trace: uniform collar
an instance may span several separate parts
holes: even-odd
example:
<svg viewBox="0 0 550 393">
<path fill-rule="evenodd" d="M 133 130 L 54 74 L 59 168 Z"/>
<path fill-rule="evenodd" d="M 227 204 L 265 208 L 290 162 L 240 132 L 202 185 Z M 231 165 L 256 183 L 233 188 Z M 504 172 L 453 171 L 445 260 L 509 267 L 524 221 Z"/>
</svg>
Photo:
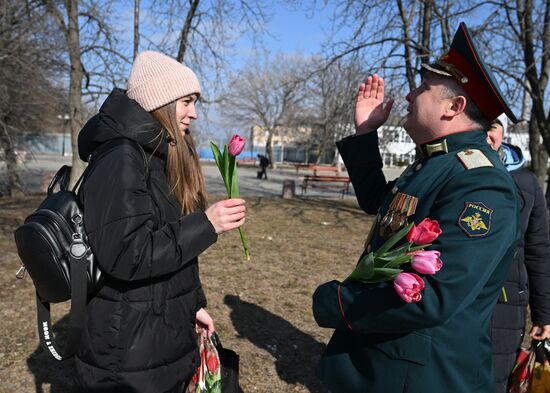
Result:
<svg viewBox="0 0 550 393">
<path fill-rule="evenodd" d="M 487 136 L 486 132 L 482 130 L 471 130 L 473 131 L 468 131 L 451 134 L 446 136 L 421 145 L 420 149 L 424 157 L 428 158 L 447 153 L 462 150 L 466 148 L 487 147 L 488 145 L 486 140 Z"/>
</svg>

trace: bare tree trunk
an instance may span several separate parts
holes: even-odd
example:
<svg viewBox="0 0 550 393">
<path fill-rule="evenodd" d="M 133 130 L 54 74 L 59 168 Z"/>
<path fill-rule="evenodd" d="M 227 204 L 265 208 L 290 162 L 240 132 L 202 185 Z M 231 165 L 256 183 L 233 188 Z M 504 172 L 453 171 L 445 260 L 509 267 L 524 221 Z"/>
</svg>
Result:
<svg viewBox="0 0 550 393">
<path fill-rule="evenodd" d="M 431 26 L 433 15 L 433 7 L 434 5 L 432 0 L 426 0 L 423 2 L 422 17 L 422 32 L 421 39 L 422 45 L 419 51 L 417 58 L 419 58 L 422 63 L 429 61 L 430 52 Z"/>
<path fill-rule="evenodd" d="M 251 126 L 250 129 L 250 134 L 249 141 L 248 145 L 250 150 L 251 158 L 255 158 L 254 153 L 254 126 Z"/>
<path fill-rule="evenodd" d="M 526 77 L 530 87 L 531 103 L 531 108 L 529 126 L 529 148 L 532 160 L 532 170 L 536 174 L 543 189 L 546 179 L 548 154 L 550 150 L 550 126 L 546 117 L 544 107 L 544 100 L 550 69 L 550 55 L 547 50 L 550 43 L 550 0 L 546 0 L 545 4 L 543 33 L 541 43 L 536 43 L 537 46 L 542 44 L 542 53 L 540 57 L 540 75 L 537 75 L 535 48 L 535 32 L 533 22 L 533 0 L 524 0 L 522 9 L 518 4 L 516 11 L 518 20 L 520 44 L 522 48 Z M 542 136 L 542 146 L 539 140 Z M 547 199 L 550 197 L 547 189 Z"/>
<path fill-rule="evenodd" d="M 134 45 L 133 52 L 133 59 L 135 60 L 139 51 L 139 16 L 140 0 L 134 0 L 135 5 L 134 6 L 134 36 L 133 41 Z"/>
<path fill-rule="evenodd" d="M 273 168 L 275 167 L 275 163 L 273 159 L 272 146 L 273 135 L 274 131 L 272 130 L 268 130 L 268 137 L 266 141 L 266 155 L 270 162 L 270 167 Z"/>
<path fill-rule="evenodd" d="M 322 132 L 322 136 L 321 140 L 319 144 L 318 154 L 316 162 L 318 164 L 322 163 L 322 161 L 326 153 L 334 144 L 334 137 L 332 133 L 334 128 L 333 124 L 326 123 L 321 127 L 323 128 Z"/>
<path fill-rule="evenodd" d="M 406 77 L 409 87 L 410 91 L 414 90 L 416 86 L 415 79 L 415 73 L 414 68 L 412 64 L 412 57 L 410 47 L 411 42 L 410 31 L 410 23 L 409 16 L 407 16 L 401 0 L 397 0 L 398 7 L 400 16 L 402 21 L 403 31 L 404 51 L 405 61 Z"/>
<path fill-rule="evenodd" d="M 448 48 L 450 47 L 451 39 L 451 31 L 449 27 L 449 22 L 447 16 L 448 16 L 447 11 L 448 10 L 444 9 L 443 8 L 442 13 L 444 13 L 444 17 L 441 15 L 436 15 L 439 17 L 440 21 L 441 34 L 442 44 L 442 48 Z M 435 9 L 436 13 L 438 11 L 437 6 Z"/>
<path fill-rule="evenodd" d="M 522 108 L 520 121 L 522 121 L 529 122 L 531 118 L 530 114 L 531 112 L 531 98 L 528 92 L 525 89 L 522 102 Z"/>
<path fill-rule="evenodd" d="M 548 154 L 544 147 L 540 142 L 540 131 L 538 127 L 538 123 L 535 121 L 531 121 L 528 128 L 529 134 L 529 149 L 531 157 L 531 169 L 536 175 L 542 187 L 543 186 L 546 180 Z"/>
<path fill-rule="evenodd" d="M 180 36 L 178 54 L 176 58 L 178 62 L 183 62 L 183 61 L 187 47 L 189 37 L 189 33 L 191 29 L 191 26 L 197 10 L 200 0 L 190 0 L 190 8 L 187 14 Z"/>
<path fill-rule="evenodd" d="M 0 136 L 0 145 L 3 146 L 4 154 L 6 162 L 6 167 L 8 179 L 7 178 L 6 192 L 6 196 L 12 197 L 15 196 L 20 196 L 24 194 L 23 188 L 21 184 L 19 176 L 17 172 L 17 160 L 13 143 L 11 137 L 8 132 L 6 126 L 2 124 L 3 131 Z"/>
<path fill-rule="evenodd" d="M 66 0 L 68 18 L 67 35 L 67 41 L 71 68 L 70 72 L 69 95 L 69 103 L 70 123 L 72 150 L 73 155 L 72 160 L 72 167 L 70 183 L 71 188 L 75 184 L 83 171 L 85 166 L 84 162 L 80 160 L 78 152 L 78 134 L 84 123 L 83 115 L 82 96 L 82 80 L 84 76 L 84 71 L 80 57 L 80 37 L 78 17 L 78 0 Z"/>
</svg>

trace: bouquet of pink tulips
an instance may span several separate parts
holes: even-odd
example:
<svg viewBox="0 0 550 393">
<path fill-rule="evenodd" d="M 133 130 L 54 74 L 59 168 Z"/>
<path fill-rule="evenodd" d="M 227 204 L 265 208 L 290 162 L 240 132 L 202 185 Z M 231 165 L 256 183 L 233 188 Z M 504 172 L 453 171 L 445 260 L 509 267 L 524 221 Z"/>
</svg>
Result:
<svg viewBox="0 0 550 393">
<path fill-rule="evenodd" d="M 360 260 L 355 269 L 347 279 L 351 281 L 358 281 L 366 283 L 376 283 L 393 280 L 394 288 L 399 296 L 408 303 L 421 301 L 421 293 L 425 285 L 423 279 L 415 273 L 403 271 L 402 266 L 409 264 L 412 269 L 421 274 L 434 274 L 441 269 L 443 264 L 441 260 L 439 251 L 431 250 L 425 250 L 442 232 L 437 221 L 425 218 L 417 227 L 413 222 L 396 233 L 375 252 L 369 253 Z M 392 249 L 405 235 L 408 242 L 392 250 Z"/>
<path fill-rule="evenodd" d="M 215 160 L 224 182 L 229 198 L 239 198 L 239 190 L 237 173 L 236 158 L 242 151 L 245 145 L 245 140 L 237 134 L 235 134 L 228 145 L 224 145 L 223 154 L 220 150 L 217 145 L 211 142 L 211 147 Z M 241 239 L 246 259 L 250 261 L 250 255 L 245 234 L 241 226 L 239 228 L 239 232 Z"/>
</svg>

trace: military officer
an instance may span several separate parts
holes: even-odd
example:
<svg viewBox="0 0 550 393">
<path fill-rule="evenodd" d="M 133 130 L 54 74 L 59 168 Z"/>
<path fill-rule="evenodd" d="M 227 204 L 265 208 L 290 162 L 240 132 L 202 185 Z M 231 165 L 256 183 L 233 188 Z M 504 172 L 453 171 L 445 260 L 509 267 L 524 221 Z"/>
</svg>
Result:
<svg viewBox="0 0 550 393">
<path fill-rule="evenodd" d="M 377 214 L 364 254 L 376 250 L 392 234 L 410 222 L 418 223 L 427 217 L 438 222 L 443 231 L 430 248 L 439 251 L 443 266 L 437 274 L 423 276 L 425 287 L 420 301 L 407 303 L 397 295 L 390 281 L 377 285 L 346 281 L 332 281 L 319 286 L 313 296 L 313 312 L 318 326 L 336 329 L 317 367 L 317 375 L 331 392 L 408 393 L 440 392 L 461 393 L 491 392 L 495 389 L 492 373 L 491 345 L 488 335 L 490 316 L 515 251 L 518 234 L 518 210 L 514 183 L 496 154 L 486 142 L 489 122 L 503 112 L 511 119 L 515 119 L 490 71 L 483 62 L 464 24 L 460 24 L 449 51 L 434 63 L 423 65 L 422 84 L 407 95 L 408 112 L 404 127 L 422 152 L 421 157 L 394 182 L 385 182 L 376 130 L 387 120 L 393 102 L 384 103 L 384 83 L 377 75 L 369 76 L 358 92 L 355 117 L 356 135 L 344 139 L 337 144 L 349 172 L 361 207 L 368 213 Z"/>
</svg>

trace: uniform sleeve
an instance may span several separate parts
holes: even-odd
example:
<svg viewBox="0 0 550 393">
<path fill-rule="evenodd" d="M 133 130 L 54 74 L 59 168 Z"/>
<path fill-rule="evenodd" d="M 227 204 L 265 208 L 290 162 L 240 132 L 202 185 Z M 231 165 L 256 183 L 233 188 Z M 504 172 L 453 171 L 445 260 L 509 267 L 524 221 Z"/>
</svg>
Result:
<svg viewBox="0 0 550 393">
<path fill-rule="evenodd" d="M 525 265 L 528 273 L 529 285 L 529 300 L 531 312 L 531 319 L 535 325 L 545 325 L 550 324 L 550 244 L 546 201 L 542 190 L 538 183 L 537 178 L 529 171 L 530 188 L 534 195 L 534 204 L 529 219 L 525 234 L 525 248 L 524 252 L 525 260 Z"/>
<path fill-rule="evenodd" d="M 443 232 L 430 248 L 439 250 L 444 266 L 434 276 L 424 276 L 425 286 L 421 300 L 416 303 L 406 303 L 398 297 L 391 282 L 375 286 L 358 283 L 333 281 L 319 286 L 313 296 L 313 310 L 316 321 L 320 326 L 365 333 L 405 333 L 442 324 L 475 300 L 504 258 L 511 260 L 515 247 L 518 226 L 515 190 L 506 174 L 493 168 L 478 168 L 460 173 L 450 180 L 438 195 L 429 217 L 438 220 Z M 485 236 L 469 237 L 457 224 L 467 202 L 481 203 L 493 210 L 489 230 Z M 508 264 L 502 268 L 508 269 Z"/>
<path fill-rule="evenodd" d="M 382 170 L 383 165 L 378 146 L 378 137 L 376 131 L 365 135 L 351 136 L 343 139 L 336 144 L 347 169 L 355 191 L 359 205 L 367 214 L 376 214 L 385 196 L 391 188 L 393 183 L 388 184 Z"/>
<path fill-rule="evenodd" d="M 159 228 L 155 228 L 156 219 L 153 199 L 147 187 L 143 159 L 140 153 L 130 146 L 123 145 L 114 149 L 97 162 L 83 185 L 83 194 L 85 224 L 92 250 L 103 272 L 117 279 L 131 281 L 152 278 L 174 273 L 197 256 L 217 240 L 217 234 L 204 212 L 198 211 L 182 217 L 176 221 L 166 223 Z"/>
</svg>

